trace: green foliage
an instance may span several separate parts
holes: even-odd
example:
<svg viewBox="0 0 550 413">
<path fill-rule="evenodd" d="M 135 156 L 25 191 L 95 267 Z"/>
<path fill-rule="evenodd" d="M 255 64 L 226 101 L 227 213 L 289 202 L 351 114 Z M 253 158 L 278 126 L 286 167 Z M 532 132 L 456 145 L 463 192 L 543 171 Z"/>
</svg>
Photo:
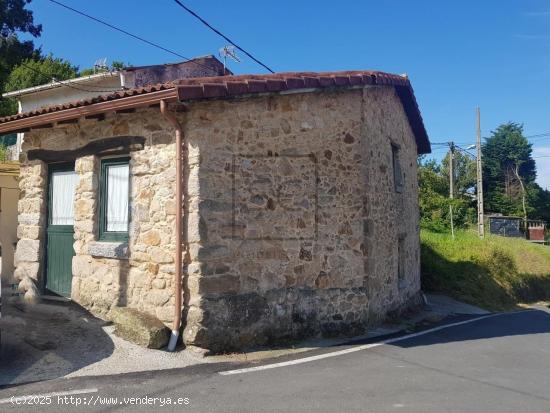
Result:
<svg viewBox="0 0 550 413">
<path fill-rule="evenodd" d="M 20 41 L 18 37 L 18 33 L 27 33 L 34 37 L 38 37 L 42 30 L 41 25 L 34 24 L 32 11 L 25 9 L 30 0 L 0 0 L 0 92 L 5 91 L 5 84 L 11 70 L 24 59 L 31 59 L 36 58 L 40 55 L 40 50 L 35 50 L 33 42 L 29 40 L 25 41 Z M 14 107 L 14 103 L 0 100 L 0 116 L 13 113 Z"/>
<path fill-rule="evenodd" d="M 122 70 L 126 67 L 131 66 L 130 64 L 124 64 L 124 62 L 120 61 L 113 60 L 111 66 L 113 70 L 118 70 L 118 71 Z"/>
<path fill-rule="evenodd" d="M 550 222 L 550 191 L 544 190 L 535 182 L 536 176 L 536 164 L 532 156 L 532 146 L 523 135 L 523 126 L 515 123 L 507 123 L 498 127 L 486 141 L 482 148 L 483 154 L 483 162 L 485 203 L 487 211 L 497 212 L 507 215 L 523 216 L 522 193 L 521 185 L 516 174 L 516 169 L 525 187 L 527 217 L 534 219 L 540 219 Z"/>
<path fill-rule="evenodd" d="M 4 162 L 8 160 L 8 147 L 15 144 L 17 141 L 17 134 L 10 134 L 8 135 L 0 135 L 0 162 Z"/>
<path fill-rule="evenodd" d="M 55 58 L 51 55 L 38 59 L 29 59 L 24 61 L 13 69 L 7 80 L 5 90 L 9 91 L 22 89 L 49 83 L 51 83 L 53 78 L 60 81 L 76 77 L 78 72 L 78 67 L 71 65 L 71 63 L 63 59 Z"/>
<path fill-rule="evenodd" d="M 523 217 L 523 195 L 525 195 L 527 218 L 540 219 L 550 222 L 550 191 L 546 191 L 536 184 L 536 164 L 533 159 L 531 145 L 523 135 L 523 126 L 515 123 L 507 123 L 498 127 L 486 141 L 482 148 L 483 156 L 484 189 L 485 211 Z M 449 205 L 453 205 L 453 217 L 457 228 L 465 227 L 477 221 L 475 189 L 476 183 L 476 162 L 460 150 L 456 150 L 454 167 L 455 183 L 455 200 L 449 200 L 449 154 L 439 164 L 433 160 L 419 159 L 418 169 L 421 227 L 438 232 L 448 232 L 450 225 Z"/>
<path fill-rule="evenodd" d="M 33 12 L 25 8 L 32 0 L 2 0 L 0 3 L 0 36 L 7 37 L 12 35 L 17 32 L 21 32 L 28 33 L 37 38 L 42 32 L 42 25 L 34 25 Z"/>
<path fill-rule="evenodd" d="M 51 83 L 52 77 L 58 80 L 64 80 L 76 77 L 78 68 L 72 65 L 67 61 L 59 58 L 55 58 L 51 55 L 43 57 L 38 55 L 28 59 L 24 59 L 11 70 L 5 82 L 3 91 L 7 92 L 45 84 Z M 5 99 L 0 102 L 0 116 L 5 116 L 17 113 L 17 103 L 16 99 Z"/>
<path fill-rule="evenodd" d="M 16 114 L 18 110 L 18 107 L 17 100 L 12 98 L 0 98 L 0 117 L 9 115 Z"/>
<path fill-rule="evenodd" d="M 454 168 L 455 196 L 461 197 L 470 195 L 475 192 L 476 178 L 476 162 L 467 154 L 459 150 L 455 150 L 454 157 Z M 448 153 L 441 162 L 441 173 L 449 183 L 450 167 L 449 169 L 450 154 Z"/>
<path fill-rule="evenodd" d="M 449 196 L 449 173 L 446 164 L 440 165 L 434 160 L 424 161 L 421 157 L 418 167 L 419 189 L 420 223 L 422 227 L 433 231 L 442 232 L 448 232 L 450 228 L 450 206 L 453 205 L 453 220 L 456 227 L 464 227 L 475 221 L 476 213 L 473 205 L 473 201 L 469 191 L 471 191 L 471 185 L 467 178 L 462 179 L 457 191 L 452 201 Z M 460 158 L 461 169 L 469 169 L 470 167 L 466 159 Z"/>
<path fill-rule="evenodd" d="M 32 41 L 20 42 L 15 34 L 11 36 L 5 37 L 0 36 L 0 56 L 3 56 L 0 60 L 0 93 L 6 91 L 5 86 L 8 77 L 12 69 L 24 59 L 35 58 L 39 57 L 39 51 L 35 51 Z M 2 99 L 0 96 L 0 116 L 4 116 L 17 112 L 17 102 L 13 99 Z"/>
<path fill-rule="evenodd" d="M 109 69 L 100 69 L 92 67 L 93 68 L 87 68 L 80 71 L 79 76 L 88 76 L 93 75 L 99 73 L 107 72 Z M 121 61 L 119 61 L 113 60 L 111 64 L 111 71 L 119 71 L 131 66 L 131 64 L 125 64 Z"/>
<path fill-rule="evenodd" d="M 79 74 L 79 77 L 86 76 L 94 75 L 94 74 L 98 73 L 96 69 L 92 68 L 88 68 L 81 70 Z"/>
<path fill-rule="evenodd" d="M 529 302 L 541 300 L 550 300 L 550 247 L 532 244 L 522 239 L 507 238 L 495 236 L 488 236 L 482 241 L 474 232 L 458 231 L 454 240 L 450 235 L 423 230 L 421 236 L 422 288 L 427 291 L 438 292 L 450 295 L 458 299 L 492 310 L 501 310 L 511 308 L 519 302 Z"/>
<path fill-rule="evenodd" d="M 499 126 L 486 141 L 482 147 L 483 163 L 483 179 L 486 210 L 510 215 L 523 216 L 522 203 L 522 193 L 521 182 L 525 187 L 527 193 L 535 188 L 536 170 L 536 164 L 532 157 L 532 146 L 523 135 L 523 126 L 516 123 L 511 122 Z M 527 205 L 528 216 L 531 216 L 534 211 L 533 205 Z M 517 178 L 518 173 L 522 182 Z"/>
<path fill-rule="evenodd" d="M 531 207 L 532 211 L 529 218 L 543 220 L 550 224 L 550 190 L 545 190 L 535 183 L 534 185 L 529 186 L 527 199 L 528 203 Z"/>
<path fill-rule="evenodd" d="M 0 162 L 5 162 L 7 159 L 7 147 L 3 144 L 0 143 Z"/>
<path fill-rule="evenodd" d="M 0 60 L 0 89 L 4 91 L 4 84 L 12 68 L 25 59 L 33 58 L 37 58 L 40 52 L 34 50 L 34 46 L 32 41 L 21 42 L 15 34 L 6 37 L 0 35 L 0 56 L 3 56 Z"/>
</svg>

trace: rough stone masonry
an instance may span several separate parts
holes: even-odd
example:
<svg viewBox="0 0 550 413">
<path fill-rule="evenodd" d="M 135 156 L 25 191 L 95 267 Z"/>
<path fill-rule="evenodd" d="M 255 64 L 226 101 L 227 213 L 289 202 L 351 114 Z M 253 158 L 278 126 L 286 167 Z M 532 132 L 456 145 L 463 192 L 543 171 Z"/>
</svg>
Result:
<svg viewBox="0 0 550 413">
<path fill-rule="evenodd" d="M 189 151 L 186 188 L 186 237 L 188 242 L 184 284 L 185 296 L 183 341 L 187 344 L 218 351 L 313 335 L 357 334 L 386 317 L 389 312 L 398 312 L 420 302 L 420 254 L 416 167 L 417 145 L 401 102 L 393 86 L 366 86 L 359 88 L 257 96 L 226 100 L 211 100 L 188 103 L 188 112 L 176 114 L 183 125 Z M 77 158 L 75 168 L 79 178 L 75 195 L 74 250 L 71 299 L 98 315 L 108 318 L 111 308 L 128 306 L 152 315 L 166 323 L 172 321 L 174 310 L 173 288 L 175 236 L 175 147 L 173 130 L 155 107 L 124 114 L 107 114 L 104 121 L 81 119 L 76 123 L 33 130 L 25 135 L 21 169 L 16 275 L 25 294 L 33 298 L 43 285 L 47 202 L 47 163 L 26 157 L 30 149 L 77 149 L 97 139 L 121 136 L 138 136 L 146 138 L 143 149 L 130 152 L 131 219 L 129 243 L 98 242 L 98 188 L 100 157 L 93 155 Z"/>
</svg>

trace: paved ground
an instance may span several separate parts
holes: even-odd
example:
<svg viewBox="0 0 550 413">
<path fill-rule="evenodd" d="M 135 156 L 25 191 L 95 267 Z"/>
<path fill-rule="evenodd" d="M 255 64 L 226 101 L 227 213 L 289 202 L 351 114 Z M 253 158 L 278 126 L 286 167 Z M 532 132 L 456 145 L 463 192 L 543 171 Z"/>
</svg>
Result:
<svg viewBox="0 0 550 413">
<path fill-rule="evenodd" d="M 0 386 L 40 380 L 50 380 L 54 378 L 114 374 L 188 366 L 209 361 L 195 356 L 189 350 L 172 353 L 141 348 L 114 335 L 114 326 L 109 325 L 73 303 L 45 302 L 37 305 L 29 306 L 4 299 L 0 330 L 2 334 L 2 344 L 0 348 Z"/>
<path fill-rule="evenodd" d="M 114 328 L 73 303 L 45 301 L 35 306 L 25 306 L 19 301 L 5 299 L 2 317 L 0 321 L 0 329 L 3 333 L 3 341 L 0 350 L 0 385 L 9 385 L 33 381 L 84 376 L 110 375 L 115 374 L 186 367 L 197 364 L 213 362 L 238 362 L 255 361 L 285 355 L 290 355 L 319 348 L 342 344 L 347 339 L 312 339 L 274 349 L 257 349 L 243 353 L 237 353 L 227 356 L 202 358 L 192 351 L 187 350 L 170 353 L 163 351 L 144 349 L 116 337 L 113 333 Z M 411 316 L 400 324 L 383 325 L 368 332 L 363 338 L 370 338 L 406 329 L 422 320 L 436 321 L 450 314 L 456 313 L 469 314 L 486 314 L 487 312 L 475 307 L 458 302 L 447 297 L 434 295 L 428 297 L 429 305 L 425 310 Z"/>
<path fill-rule="evenodd" d="M 0 405 L 0 410 L 58 412 L 88 410 L 88 406 L 74 407 L 68 404 L 72 396 L 30 399 L 52 405 L 14 407 L 9 401 L 10 396 L 73 391 L 73 403 L 96 403 L 91 411 L 174 411 L 273 412 L 277 411 L 308 412 L 312 411 L 413 412 L 549 412 L 550 406 L 550 313 L 543 308 L 516 313 L 479 316 L 484 318 L 406 338 L 383 345 L 360 343 L 279 358 L 274 362 L 283 363 L 281 367 L 264 369 L 272 362 L 240 364 L 206 364 L 189 368 L 95 378 L 75 378 L 26 385 L 0 390 Z M 221 375 L 223 371 L 252 367 L 264 368 L 239 374 Z M 136 397 L 149 406 L 132 405 L 124 397 Z M 158 397 L 153 406 L 144 397 Z M 160 407 L 169 400 L 180 405 Z"/>
<path fill-rule="evenodd" d="M 430 311 L 444 315 L 455 314 L 462 314 L 483 315 L 488 314 L 491 312 L 472 305 L 458 301 L 450 297 L 439 294 L 428 294 L 426 295 L 428 306 Z"/>
</svg>

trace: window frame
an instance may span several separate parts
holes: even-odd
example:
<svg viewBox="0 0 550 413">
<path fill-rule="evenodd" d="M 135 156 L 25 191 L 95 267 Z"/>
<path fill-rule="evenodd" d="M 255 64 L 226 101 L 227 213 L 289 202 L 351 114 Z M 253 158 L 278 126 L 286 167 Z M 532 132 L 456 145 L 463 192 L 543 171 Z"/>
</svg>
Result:
<svg viewBox="0 0 550 413">
<path fill-rule="evenodd" d="M 100 172 L 99 195 L 99 226 L 98 241 L 115 242 L 127 242 L 129 238 L 129 229 L 131 217 L 130 199 L 128 201 L 128 231 L 107 231 L 107 201 L 108 185 L 107 168 L 111 166 L 122 165 L 128 165 L 129 171 L 130 171 L 130 156 L 126 156 L 122 157 L 101 159 Z M 128 187 L 128 196 L 130 197 L 131 190 L 130 185 L 131 175 L 129 172 Z"/>
</svg>

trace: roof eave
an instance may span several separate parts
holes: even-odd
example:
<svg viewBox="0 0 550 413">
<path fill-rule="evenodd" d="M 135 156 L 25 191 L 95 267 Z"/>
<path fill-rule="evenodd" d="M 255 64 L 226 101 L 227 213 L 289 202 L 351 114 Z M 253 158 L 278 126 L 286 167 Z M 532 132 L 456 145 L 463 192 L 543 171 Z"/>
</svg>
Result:
<svg viewBox="0 0 550 413">
<path fill-rule="evenodd" d="M 170 101 L 177 101 L 177 92 L 175 88 L 170 88 L 163 90 L 117 99 L 110 101 L 96 103 L 92 105 L 70 108 L 64 110 L 47 113 L 15 120 L 4 123 L 0 123 L 0 134 L 25 131 L 31 128 L 53 123 L 109 112 L 119 111 L 127 109 L 150 106 L 159 103 L 162 99 Z"/>
<path fill-rule="evenodd" d="M 62 121 L 108 112 L 114 112 L 136 107 L 157 104 L 161 99 L 178 100 L 182 102 L 198 100 L 213 99 L 242 98 L 248 95 L 261 95 L 273 93 L 299 93 L 308 90 L 340 88 L 353 88 L 371 85 L 394 87 L 403 107 L 416 141 L 418 154 L 431 153 L 430 143 L 412 87 L 407 77 L 380 72 L 362 71 L 344 72 L 313 73 L 305 72 L 282 73 L 271 75 L 249 75 L 197 78 L 187 79 L 186 83 L 172 84 L 160 84 L 148 89 L 140 89 L 128 90 L 124 92 L 41 109 L 0 119 L 0 133 L 22 131 Z"/>
<path fill-rule="evenodd" d="M 80 83 L 87 83 L 94 80 L 98 79 L 118 76 L 121 73 L 118 71 L 111 71 L 92 75 L 79 77 L 77 78 L 54 82 L 54 81 L 50 83 L 17 90 L 9 92 L 3 93 L 2 96 L 4 98 L 8 98 L 17 97 L 37 92 L 39 92 L 57 88 L 64 86 Z"/>
<path fill-rule="evenodd" d="M 396 91 L 401 101 L 417 144 L 417 151 L 418 155 L 428 154 L 431 153 L 431 146 L 427 132 L 416 101 L 412 87 L 410 84 L 407 86 L 395 86 Z"/>
</svg>

